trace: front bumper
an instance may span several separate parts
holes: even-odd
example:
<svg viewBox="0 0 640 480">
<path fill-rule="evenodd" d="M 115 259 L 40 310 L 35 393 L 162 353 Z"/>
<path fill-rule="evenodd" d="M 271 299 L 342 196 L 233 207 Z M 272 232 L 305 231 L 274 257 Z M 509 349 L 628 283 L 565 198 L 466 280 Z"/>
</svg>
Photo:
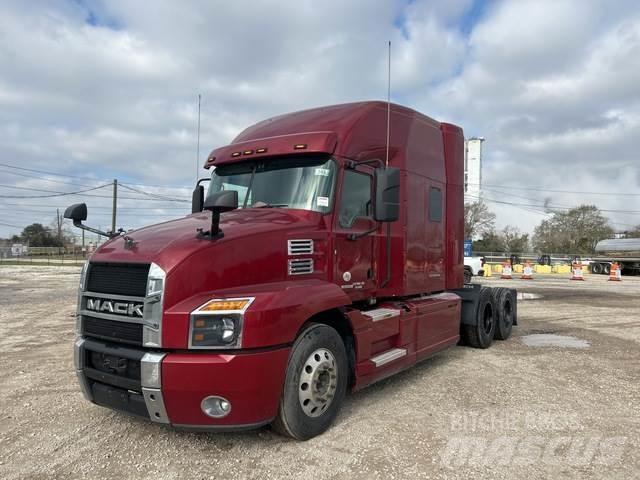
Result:
<svg viewBox="0 0 640 480">
<path fill-rule="evenodd" d="M 277 414 L 290 348 L 282 348 L 258 352 L 235 352 L 231 354 L 196 352 L 151 352 L 81 337 L 76 340 L 74 350 L 75 368 L 83 394 L 87 400 L 102 406 L 147 418 L 151 421 L 183 428 L 203 430 L 234 430 L 257 427 L 270 422 Z M 222 418 L 212 418 L 204 414 L 201 408 L 202 399 L 212 395 L 223 397 L 231 403 L 232 408 L 228 415 Z"/>
</svg>

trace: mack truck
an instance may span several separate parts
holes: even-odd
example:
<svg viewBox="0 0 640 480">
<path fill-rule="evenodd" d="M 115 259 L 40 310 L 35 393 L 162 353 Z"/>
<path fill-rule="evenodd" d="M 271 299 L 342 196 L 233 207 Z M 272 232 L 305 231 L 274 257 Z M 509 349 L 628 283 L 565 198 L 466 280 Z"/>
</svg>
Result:
<svg viewBox="0 0 640 480">
<path fill-rule="evenodd" d="M 78 227 L 109 236 L 83 267 L 79 284 L 74 363 L 81 390 L 89 402 L 177 428 L 215 431 L 251 429 L 270 424 L 276 431 L 302 441 L 323 433 L 332 424 L 348 391 L 362 389 L 460 343 L 486 349 L 494 339 L 507 339 L 518 319 L 515 290 L 464 283 L 463 240 L 463 130 L 456 125 L 439 122 L 409 108 L 384 102 L 372 101 L 316 108 L 274 117 L 246 128 L 228 145 L 211 151 L 203 167 L 212 170 L 206 190 L 202 179 L 193 191 L 191 215 L 132 231 L 102 232 L 86 225 L 87 204 L 73 204 L 64 213 Z"/>
</svg>

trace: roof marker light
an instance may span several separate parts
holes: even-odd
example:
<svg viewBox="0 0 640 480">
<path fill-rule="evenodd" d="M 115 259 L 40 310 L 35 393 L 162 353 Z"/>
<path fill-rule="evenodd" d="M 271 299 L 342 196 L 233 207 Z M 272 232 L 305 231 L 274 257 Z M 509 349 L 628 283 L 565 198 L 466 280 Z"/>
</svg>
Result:
<svg viewBox="0 0 640 480">
<path fill-rule="evenodd" d="M 254 153 L 253 150 L 249 149 L 251 150 L 245 150 L 243 153 L 243 155 L 250 155 Z"/>
<path fill-rule="evenodd" d="M 241 155 L 241 152 L 234 152 L 230 155 L 233 157 L 237 157 Z"/>
<path fill-rule="evenodd" d="M 258 148 L 257 150 L 256 148 L 256 153 L 265 153 L 267 152 L 267 148 Z"/>
<path fill-rule="evenodd" d="M 302 149 L 306 149 L 307 148 L 307 144 L 297 144 L 292 147 L 296 150 Z"/>
</svg>

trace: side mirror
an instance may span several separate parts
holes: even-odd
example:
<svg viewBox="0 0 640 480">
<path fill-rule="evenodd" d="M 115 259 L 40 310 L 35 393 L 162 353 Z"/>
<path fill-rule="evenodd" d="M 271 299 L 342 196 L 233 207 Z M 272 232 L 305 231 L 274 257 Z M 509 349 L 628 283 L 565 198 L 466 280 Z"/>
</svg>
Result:
<svg viewBox="0 0 640 480">
<path fill-rule="evenodd" d="M 66 209 L 63 216 L 67 219 L 71 219 L 75 227 L 107 237 L 112 238 L 120 235 L 120 231 L 116 232 L 105 232 L 82 224 L 82 221 L 87 220 L 87 207 L 85 203 L 81 203 L 77 204 L 73 204 Z"/>
<path fill-rule="evenodd" d="M 208 196 L 204 203 L 204 210 L 212 211 L 211 225 L 211 229 L 209 233 L 210 238 L 213 239 L 221 237 L 222 233 L 219 228 L 220 213 L 233 210 L 238 208 L 238 192 L 235 190 L 223 190 L 225 191 L 216 192 Z"/>
<path fill-rule="evenodd" d="M 204 210 L 223 212 L 233 210 L 238 208 L 238 192 L 235 190 L 223 190 L 225 191 L 216 192 L 208 196 L 203 206 Z"/>
<path fill-rule="evenodd" d="M 374 219 L 379 222 L 393 222 L 399 220 L 400 188 L 400 169 L 392 167 L 385 168 L 375 168 L 375 196 Z"/>
<path fill-rule="evenodd" d="M 65 211 L 63 216 L 67 219 L 71 219 L 75 225 L 87 219 L 87 207 L 85 203 L 80 203 L 78 204 L 74 204 L 68 207 Z"/>
<path fill-rule="evenodd" d="M 197 213 L 203 211 L 204 201 L 204 187 L 201 185 L 197 185 L 193 191 L 192 196 L 192 213 Z"/>
</svg>

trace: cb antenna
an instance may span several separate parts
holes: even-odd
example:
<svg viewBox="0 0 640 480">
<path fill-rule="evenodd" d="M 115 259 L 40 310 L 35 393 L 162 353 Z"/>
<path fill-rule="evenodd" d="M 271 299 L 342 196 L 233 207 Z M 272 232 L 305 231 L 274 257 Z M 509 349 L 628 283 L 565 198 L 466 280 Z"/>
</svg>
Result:
<svg viewBox="0 0 640 480">
<path fill-rule="evenodd" d="M 391 42 L 389 39 L 388 44 L 388 74 L 387 109 L 387 124 L 386 131 L 387 129 L 386 144 L 386 159 L 385 166 L 388 167 L 389 161 L 389 155 L 390 133 L 390 116 L 391 104 L 390 100 L 391 82 Z"/>
<path fill-rule="evenodd" d="M 196 184 L 198 181 L 199 173 L 200 152 L 199 154 L 200 148 L 200 134 L 201 112 L 201 94 L 198 94 L 197 99 L 198 99 L 197 106 L 198 110 L 197 123 L 197 137 L 196 160 L 196 174 L 195 178 Z"/>
</svg>

